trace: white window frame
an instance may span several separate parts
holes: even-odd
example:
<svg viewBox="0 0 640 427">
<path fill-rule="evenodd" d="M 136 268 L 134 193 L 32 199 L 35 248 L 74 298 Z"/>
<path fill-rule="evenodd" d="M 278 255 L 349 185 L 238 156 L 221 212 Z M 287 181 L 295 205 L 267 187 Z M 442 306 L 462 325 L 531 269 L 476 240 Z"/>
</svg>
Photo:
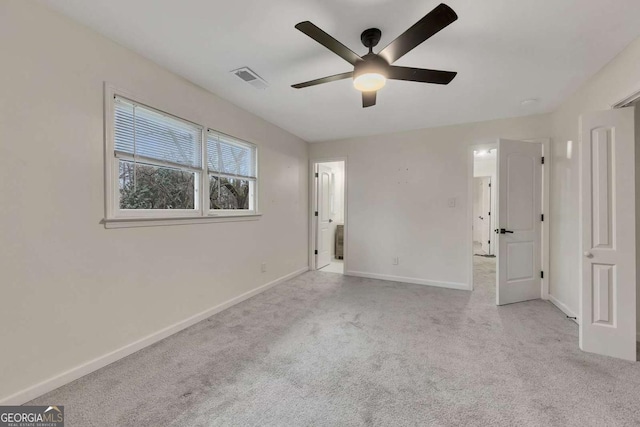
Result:
<svg viewBox="0 0 640 427">
<path fill-rule="evenodd" d="M 146 102 L 138 96 L 134 95 L 105 82 L 105 142 L 104 146 L 105 176 L 105 217 L 102 222 L 106 228 L 116 228 L 163 225 L 254 220 L 259 218 L 261 214 L 258 210 L 258 185 L 259 181 L 258 168 L 258 160 L 259 150 L 256 144 L 235 137 L 231 137 L 249 146 L 254 150 L 256 178 L 254 182 L 253 195 L 249 205 L 251 209 L 225 210 L 210 209 L 209 190 L 209 176 L 207 152 L 207 137 L 209 131 L 224 134 L 211 127 L 184 118 L 180 115 L 174 114 L 164 109 L 153 107 L 154 103 Z M 114 127 L 115 113 L 114 105 L 116 96 L 120 97 L 146 108 L 171 117 L 200 127 L 202 142 L 202 159 L 200 168 L 187 167 L 180 168 L 172 164 L 165 164 L 161 161 L 155 160 L 139 162 L 156 166 L 173 168 L 195 173 L 195 209 L 120 209 L 119 163 L 125 156 L 115 152 L 115 131 Z"/>
<path fill-rule="evenodd" d="M 249 209 L 210 209 L 210 202 L 207 191 L 206 201 L 210 214 L 217 215 L 237 215 L 243 213 L 251 213 L 256 211 L 257 207 L 258 183 L 258 147 L 254 144 L 221 132 L 214 129 L 208 128 L 205 134 L 204 145 L 208 144 L 208 132 L 215 133 L 229 137 L 236 140 L 238 145 L 244 145 L 253 150 L 254 158 L 255 178 L 234 175 L 220 172 L 212 172 L 208 170 L 208 158 L 203 158 L 203 162 L 206 163 L 205 167 L 207 170 L 207 190 L 209 189 L 209 179 L 212 175 L 220 178 L 246 180 L 252 182 L 251 190 L 250 191 L 253 195 L 252 199 L 249 200 Z M 203 155 L 208 153 L 207 152 L 205 147 L 204 149 Z"/>
</svg>

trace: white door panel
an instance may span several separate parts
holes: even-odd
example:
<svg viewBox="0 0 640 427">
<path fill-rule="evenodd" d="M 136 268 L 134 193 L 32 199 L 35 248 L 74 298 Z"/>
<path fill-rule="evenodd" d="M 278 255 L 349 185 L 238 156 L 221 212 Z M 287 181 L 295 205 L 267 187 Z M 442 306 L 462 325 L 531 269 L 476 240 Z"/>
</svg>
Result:
<svg viewBox="0 0 640 427">
<path fill-rule="evenodd" d="M 490 252 L 491 226 L 491 220 L 490 213 L 491 209 L 490 205 L 491 191 L 491 177 L 482 177 L 481 210 L 482 221 L 481 225 L 482 229 L 481 236 L 481 242 L 483 251 L 488 255 Z"/>
<path fill-rule="evenodd" d="M 485 254 L 490 254 L 491 224 L 491 177 L 476 177 L 474 180 L 474 231 L 473 235 L 475 241 L 480 242 L 482 249 Z"/>
<path fill-rule="evenodd" d="M 581 117 L 581 162 L 580 167 L 581 243 L 582 259 L 580 297 L 580 348 L 585 351 L 636 361 L 636 288 L 635 183 L 634 108 L 624 108 L 586 114 Z"/>
<path fill-rule="evenodd" d="M 515 141 L 501 139 L 498 143 L 497 187 L 498 211 L 497 223 L 499 230 L 504 229 L 504 233 L 496 234 L 498 248 L 496 301 L 498 305 L 507 304 L 541 298 L 541 243 L 542 163 L 542 145 L 538 143 Z"/>
</svg>

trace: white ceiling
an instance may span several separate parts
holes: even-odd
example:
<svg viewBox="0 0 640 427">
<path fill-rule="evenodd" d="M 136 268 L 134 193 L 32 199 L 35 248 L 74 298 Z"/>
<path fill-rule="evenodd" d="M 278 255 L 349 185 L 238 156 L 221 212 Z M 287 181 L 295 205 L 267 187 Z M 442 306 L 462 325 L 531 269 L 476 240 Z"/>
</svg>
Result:
<svg viewBox="0 0 640 427">
<path fill-rule="evenodd" d="M 459 14 L 459 20 L 400 59 L 398 65 L 457 71 L 459 76 L 448 86 L 392 81 L 378 93 L 378 105 L 363 110 L 359 93 L 353 87 L 350 79 L 299 90 L 291 89 L 291 84 L 352 70 L 350 65 L 294 28 L 295 23 L 308 19 L 360 54 L 367 53 L 358 36 L 364 29 L 376 26 L 383 31 L 378 51 L 438 4 L 439 0 L 250 0 L 233 1 L 212 0 L 41 0 L 46 4 L 201 86 L 310 142 L 549 112 L 639 35 L 640 0 L 445 0 Z M 263 91 L 255 89 L 228 72 L 247 65 L 269 82 L 270 87 Z M 522 106 L 521 101 L 530 98 L 540 99 L 535 105 Z"/>
</svg>

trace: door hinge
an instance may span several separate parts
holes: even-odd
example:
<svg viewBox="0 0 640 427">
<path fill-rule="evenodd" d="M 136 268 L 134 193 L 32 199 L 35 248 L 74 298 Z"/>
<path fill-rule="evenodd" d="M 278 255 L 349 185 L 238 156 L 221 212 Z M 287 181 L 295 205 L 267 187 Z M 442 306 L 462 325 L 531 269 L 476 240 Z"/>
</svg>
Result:
<svg viewBox="0 0 640 427">
<path fill-rule="evenodd" d="M 540 277 L 543 278 L 544 278 L 544 273 L 542 270 L 540 273 Z"/>
<path fill-rule="evenodd" d="M 315 211 L 315 215 L 317 218 L 318 214 L 318 211 Z"/>
<path fill-rule="evenodd" d="M 492 215 L 491 214 L 491 212 L 488 212 L 488 216 Z"/>
<path fill-rule="evenodd" d="M 541 159 L 541 164 L 543 164 L 544 166 L 545 162 L 545 158 L 544 155 Z"/>
<path fill-rule="evenodd" d="M 318 250 L 315 250 L 314 253 L 316 256 L 318 254 Z"/>
<path fill-rule="evenodd" d="M 541 214 L 541 220 L 543 223 L 544 219 L 544 214 Z"/>
<path fill-rule="evenodd" d="M 490 242 L 492 241 L 488 240 L 488 244 L 492 243 Z"/>
<path fill-rule="evenodd" d="M 319 177 L 319 173 L 316 172 L 315 175 L 316 179 L 317 178 Z"/>
<path fill-rule="evenodd" d="M 489 182 L 488 187 L 491 188 L 491 183 L 490 184 Z"/>
</svg>

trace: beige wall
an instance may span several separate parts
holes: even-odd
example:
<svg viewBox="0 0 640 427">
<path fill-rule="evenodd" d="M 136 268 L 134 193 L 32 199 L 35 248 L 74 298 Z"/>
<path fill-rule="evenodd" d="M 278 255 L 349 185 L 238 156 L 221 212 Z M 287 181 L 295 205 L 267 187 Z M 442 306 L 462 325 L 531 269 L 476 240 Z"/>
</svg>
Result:
<svg viewBox="0 0 640 427">
<path fill-rule="evenodd" d="M 0 78 L 0 249 L 1 294 L 0 325 L 0 399 L 122 347 L 159 330 L 307 266 L 308 146 L 304 141 L 240 109 L 101 36 L 32 2 L 0 1 L 0 51 L 3 57 Z M 176 114 L 186 116 L 211 127 L 258 144 L 260 161 L 260 210 L 265 214 L 259 221 L 106 230 L 100 223 L 104 213 L 103 150 L 103 85 L 104 80 L 135 93 Z M 260 262 L 268 262 L 268 272 L 260 273 Z"/>
<path fill-rule="evenodd" d="M 582 113 L 608 109 L 623 98 L 640 89 L 640 38 L 632 43 L 612 61 L 563 103 L 553 115 L 553 133 L 554 139 L 552 156 L 551 189 L 551 254 L 550 294 L 576 316 L 579 310 L 579 272 L 580 264 L 579 233 L 579 152 L 580 148 L 579 135 L 579 117 Z M 567 156 L 567 141 L 572 141 L 571 159 Z"/>
<path fill-rule="evenodd" d="M 349 273 L 428 284 L 442 284 L 465 289 L 470 281 L 471 249 L 469 239 L 471 231 L 469 207 L 469 175 L 471 163 L 470 143 L 492 141 L 500 137 L 515 139 L 545 138 L 551 136 L 551 115 L 538 115 L 522 118 L 509 119 L 435 128 L 392 134 L 310 144 L 310 154 L 312 158 L 348 157 L 347 174 L 347 264 Z M 453 209 L 447 204 L 450 198 L 456 198 L 456 205 Z M 400 265 L 391 265 L 394 257 L 400 257 Z"/>
</svg>

